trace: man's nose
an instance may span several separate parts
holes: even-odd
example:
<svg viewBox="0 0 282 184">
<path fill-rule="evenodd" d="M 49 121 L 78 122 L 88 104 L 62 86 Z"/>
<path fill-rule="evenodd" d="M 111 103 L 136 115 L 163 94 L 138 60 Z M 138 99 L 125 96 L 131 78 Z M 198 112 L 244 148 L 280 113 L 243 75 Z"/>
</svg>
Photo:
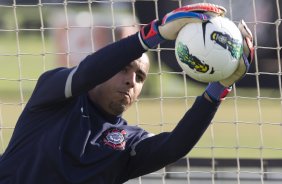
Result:
<svg viewBox="0 0 282 184">
<path fill-rule="evenodd" d="M 134 87 L 136 82 L 136 74 L 133 72 L 132 72 L 128 73 L 128 75 L 126 77 L 126 85 L 131 86 L 129 87 Z"/>
</svg>

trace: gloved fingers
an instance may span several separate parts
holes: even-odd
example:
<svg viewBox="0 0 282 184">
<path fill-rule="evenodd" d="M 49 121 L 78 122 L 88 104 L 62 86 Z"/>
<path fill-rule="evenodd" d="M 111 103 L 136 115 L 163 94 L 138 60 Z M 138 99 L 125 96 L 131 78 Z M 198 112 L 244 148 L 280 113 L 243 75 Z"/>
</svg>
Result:
<svg viewBox="0 0 282 184">
<path fill-rule="evenodd" d="M 244 20 L 241 20 L 238 25 L 238 27 L 240 31 L 244 38 L 249 38 L 251 42 L 253 41 L 253 37 L 252 33 L 246 24 Z"/>
<path fill-rule="evenodd" d="M 193 4 L 181 7 L 171 12 L 171 13 L 180 12 L 194 12 L 209 13 L 213 13 L 211 14 L 219 16 L 223 16 L 225 15 L 227 11 L 224 7 L 217 5 L 209 3 L 195 3 L 197 4 Z"/>
<path fill-rule="evenodd" d="M 172 15 L 164 18 L 162 23 L 160 24 L 158 28 L 160 33 L 162 36 L 164 38 L 168 40 L 172 40 L 176 39 L 178 33 L 181 29 L 181 28 L 190 23 L 200 23 L 204 21 L 209 20 L 210 16 L 201 13 L 189 12 L 179 12 L 177 13 Z"/>
<path fill-rule="evenodd" d="M 244 21 L 245 20 L 241 20 L 239 24 L 238 23 L 238 27 L 242 35 L 244 40 L 243 41 L 243 52 L 247 58 L 250 64 L 253 60 L 254 55 L 253 38 L 252 33 Z"/>
</svg>

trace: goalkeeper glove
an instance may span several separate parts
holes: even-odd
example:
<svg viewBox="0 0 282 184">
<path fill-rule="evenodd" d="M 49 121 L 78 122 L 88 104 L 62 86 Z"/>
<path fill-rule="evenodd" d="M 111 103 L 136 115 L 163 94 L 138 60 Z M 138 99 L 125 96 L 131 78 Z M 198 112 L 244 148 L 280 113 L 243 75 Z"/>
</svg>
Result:
<svg viewBox="0 0 282 184">
<path fill-rule="evenodd" d="M 147 50 L 151 48 L 155 48 L 159 44 L 166 40 L 175 40 L 179 32 L 182 27 L 189 23 L 207 21 L 212 16 L 224 16 L 226 12 L 225 8 L 217 5 L 206 3 L 199 3 L 191 5 L 185 6 L 178 8 L 167 14 L 166 14 L 162 20 L 155 20 L 148 24 L 142 27 L 139 33 L 139 39 L 144 49 Z"/>
<path fill-rule="evenodd" d="M 213 82 L 208 85 L 205 91 L 207 94 L 213 101 L 218 102 L 222 100 L 231 90 L 233 84 L 243 78 L 248 71 L 250 67 L 250 65 L 253 60 L 254 53 L 253 42 L 253 37 L 251 32 L 244 21 L 243 20 L 239 23 L 238 27 L 242 35 L 243 39 L 243 53 L 239 61 L 239 64 L 237 68 L 233 74 L 229 77 L 221 81 L 217 82 Z"/>
</svg>

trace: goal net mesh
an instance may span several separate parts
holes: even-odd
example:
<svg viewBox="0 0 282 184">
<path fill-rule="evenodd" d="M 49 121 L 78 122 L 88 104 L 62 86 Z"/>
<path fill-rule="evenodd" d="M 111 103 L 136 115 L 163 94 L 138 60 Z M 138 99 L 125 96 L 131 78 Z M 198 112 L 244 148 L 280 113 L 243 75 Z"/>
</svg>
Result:
<svg viewBox="0 0 282 184">
<path fill-rule="evenodd" d="M 185 0 L 84 0 L 0 0 L 0 154 L 3 153 L 9 142 L 19 115 L 25 106 L 40 75 L 45 71 L 62 66 L 70 67 L 78 64 L 85 56 L 94 52 L 106 45 L 136 32 L 143 25 L 180 6 L 201 2 L 208 2 L 224 6 L 227 10 L 227 17 L 237 23 L 243 18 L 253 32 L 255 47 L 255 57 L 250 70 L 244 79 L 234 86 L 233 91 L 221 105 L 218 112 L 206 132 L 190 153 L 184 159 L 184 166 L 165 168 L 149 175 L 153 178 L 159 178 L 158 183 L 168 183 L 170 176 L 176 176 L 182 178 L 182 183 L 192 183 L 194 178 L 208 178 L 209 183 L 214 183 L 219 175 L 230 176 L 239 184 L 245 176 L 257 178 L 259 183 L 264 183 L 267 175 L 275 178 L 282 175 L 281 169 L 266 170 L 264 166 L 267 159 L 282 159 L 282 120 L 281 57 L 281 43 L 282 37 L 281 14 L 280 9 L 282 4 L 280 0 L 228 0 L 224 1 L 218 0 L 205 1 Z M 202 94 L 206 84 L 199 83 L 186 76 L 177 64 L 174 53 L 174 42 L 168 42 L 148 51 L 147 56 L 151 61 L 151 69 L 142 94 L 132 107 L 123 116 L 130 124 L 142 127 L 155 134 L 173 129 L 186 111 L 193 103 L 196 97 Z M 233 159 L 235 166 L 227 167 L 223 169 L 217 168 L 217 159 Z M 191 159 L 210 159 L 210 167 L 199 167 L 190 164 Z M 260 164 L 253 168 L 241 167 L 241 159 L 256 159 Z M 141 177 L 128 183 L 146 183 L 146 177 Z"/>
</svg>

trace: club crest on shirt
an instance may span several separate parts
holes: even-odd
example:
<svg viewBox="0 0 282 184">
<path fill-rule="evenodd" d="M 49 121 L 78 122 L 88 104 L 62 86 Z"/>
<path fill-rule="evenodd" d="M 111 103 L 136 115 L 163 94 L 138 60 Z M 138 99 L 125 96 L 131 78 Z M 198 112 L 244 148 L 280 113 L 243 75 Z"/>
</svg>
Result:
<svg viewBox="0 0 282 184">
<path fill-rule="evenodd" d="M 106 146 L 107 145 L 116 150 L 124 150 L 126 142 L 125 141 L 126 131 L 122 129 L 115 128 L 111 128 L 107 130 L 103 133 L 103 142 Z"/>
</svg>

